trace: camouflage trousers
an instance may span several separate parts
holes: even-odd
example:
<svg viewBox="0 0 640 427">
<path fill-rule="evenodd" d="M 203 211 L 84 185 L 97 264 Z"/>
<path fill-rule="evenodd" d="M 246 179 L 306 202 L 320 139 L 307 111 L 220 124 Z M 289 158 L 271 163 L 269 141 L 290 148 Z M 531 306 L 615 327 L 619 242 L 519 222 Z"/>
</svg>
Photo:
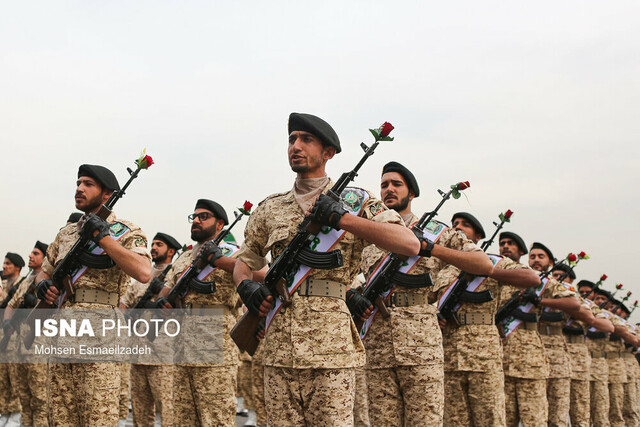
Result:
<svg viewBox="0 0 640 427">
<path fill-rule="evenodd" d="M 18 384 L 18 390 L 22 410 L 21 413 L 21 424 L 26 426 L 41 427 L 45 427 L 48 425 L 47 414 L 47 392 L 46 388 L 47 376 L 47 364 L 25 364 L 17 365 L 18 376 L 23 379 Z"/>
<path fill-rule="evenodd" d="M 118 413 L 121 366 L 115 363 L 49 364 L 49 373 L 47 387 L 50 426 L 71 426 L 88 427 L 115 426 L 118 421 Z"/>
<path fill-rule="evenodd" d="M 356 382 L 354 404 L 354 427 L 370 427 L 368 399 L 366 372 L 364 368 L 356 368 Z"/>
<path fill-rule="evenodd" d="M 444 387 L 445 391 L 444 425 L 465 427 L 470 426 L 498 426 L 502 427 L 506 425 L 505 412 L 504 377 L 502 370 L 486 372 L 445 371 Z"/>
<path fill-rule="evenodd" d="M 119 404 L 119 419 L 127 419 L 129 414 L 129 408 L 130 378 L 130 364 L 126 363 L 121 363 L 120 366 L 121 371 L 120 375 L 121 381 L 120 381 Z"/>
<path fill-rule="evenodd" d="M 635 378 L 630 378 L 628 383 L 624 383 L 624 396 L 623 415 L 626 427 L 637 427 L 640 423 L 639 405 L 640 405 L 637 387 L 637 383 Z"/>
<path fill-rule="evenodd" d="M 251 369 L 252 365 L 250 360 L 242 360 L 238 368 L 236 396 L 244 398 L 244 406 L 247 408 L 254 408 L 252 396 L 251 379 Z"/>
<path fill-rule="evenodd" d="M 586 380 L 571 380 L 570 409 L 570 418 L 572 427 L 590 427 L 590 382 Z"/>
<path fill-rule="evenodd" d="M 590 399 L 591 403 L 590 418 L 594 427 L 610 427 L 609 418 L 609 408 L 610 404 L 608 383 L 605 381 L 590 381 Z"/>
<path fill-rule="evenodd" d="M 265 393 L 268 421 L 269 427 L 288 426 L 347 426 L 353 426 L 354 393 L 355 383 L 355 369 L 300 369 L 265 366 L 264 371 Z"/>
<path fill-rule="evenodd" d="M 153 427 L 155 423 L 155 417 L 156 411 L 160 411 L 163 426 L 171 427 L 173 423 L 173 366 L 169 365 L 149 365 L 133 364 L 131 367 L 131 394 L 133 414 L 133 422 L 135 427 Z"/>
<path fill-rule="evenodd" d="M 623 413 L 624 397 L 624 383 L 609 383 L 609 420 L 611 427 L 623 427 L 625 424 Z"/>
<path fill-rule="evenodd" d="M 263 346 L 259 345 L 252 359 L 252 399 L 256 416 L 256 421 L 258 426 L 267 425 L 267 416 L 265 404 L 264 372 L 263 359 Z"/>
<path fill-rule="evenodd" d="M 18 391 L 18 386 L 20 379 L 18 372 L 17 364 L 2 363 L 0 366 L 0 414 L 7 414 L 21 411 L 21 408 Z"/>
<path fill-rule="evenodd" d="M 372 426 L 390 426 L 419 425 L 438 426 L 443 424 L 444 400 L 444 384 L 442 364 L 423 366 L 411 366 L 366 370 L 370 421 Z"/>
<path fill-rule="evenodd" d="M 191 366 L 175 365 L 174 372 L 173 394 L 174 398 L 174 425 L 191 427 L 230 426 L 235 426 L 236 404 L 235 396 L 237 372 L 237 365 L 223 366 Z"/>
<path fill-rule="evenodd" d="M 571 383 L 571 378 L 549 378 L 547 381 L 547 399 L 549 407 L 548 420 L 550 426 L 568 427 L 570 407 Z"/>
<path fill-rule="evenodd" d="M 548 408 L 546 388 L 546 380 L 542 379 L 530 379 L 518 378 L 505 376 L 505 395 L 506 423 L 508 427 L 517 427 L 520 420 L 524 427 L 537 427 L 547 425 L 548 419 Z"/>
</svg>

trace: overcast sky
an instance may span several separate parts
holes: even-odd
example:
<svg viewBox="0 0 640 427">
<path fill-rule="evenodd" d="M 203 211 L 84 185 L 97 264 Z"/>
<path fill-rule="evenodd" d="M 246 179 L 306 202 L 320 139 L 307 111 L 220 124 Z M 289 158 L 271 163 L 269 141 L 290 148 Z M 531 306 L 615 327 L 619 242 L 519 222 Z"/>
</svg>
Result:
<svg viewBox="0 0 640 427">
<path fill-rule="evenodd" d="M 286 161 L 287 119 L 291 111 L 314 113 L 331 123 L 342 140 L 343 152 L 328 164 L 328 173 L 335 178 L 355 165 L 362 153 L 357 144 L 372 141 L 368 129 L 388 120 L 396 126 L 394 142 L 382 144 L 354 183 L 379 193 L 379 174 L 386 161 L 397 160 L 415 172 L 423 194 L 413 203 L 416 215 L 434 207 L 439 197 L 436 190 L 465 179 L 472 183 L 466 197 L 446 203 L 439 218 L 448 223 L 452 213 L 463 210 L 476 214 L 490 234 L 498 214 L 509 209 L 515 212 L 507 229 L 519 233 L 529 245 L 535 240 L 547 244 L 559 258 L 584 249 L 592 258 L 578 266 L 578 277 L 596 280 L 603 272 L 609 276 L 606 288 L 622 283 L 640 298 L 635 248 L 639 235 L 638 168 L 640 132 L 640 30 L 638 1 L 524 2 L 472 2 L 368 1 L 336 2 L 84 1 L 4 2 L 0 9 L 0 142 L 4 159 L 0 166 L 1 252 L 16 251 L 26 259 L 36 240 L 51 241 L 72 210 L 77 168 L 82 163 L 100 163 L 112 169 L 124 184 L 127 168 L 145 147 L 157 164 L 142 174 L 115 208 L 117 214 L 142 226 L 149 237 L 162 230 L 189 244 L 189 225 L 186 219 L 198 198 L 211 198 L 223 204 L 229 213 L 247 199 L 256 203 L 271 193 L 289 190 L 295 178 Z"/>
</svg>

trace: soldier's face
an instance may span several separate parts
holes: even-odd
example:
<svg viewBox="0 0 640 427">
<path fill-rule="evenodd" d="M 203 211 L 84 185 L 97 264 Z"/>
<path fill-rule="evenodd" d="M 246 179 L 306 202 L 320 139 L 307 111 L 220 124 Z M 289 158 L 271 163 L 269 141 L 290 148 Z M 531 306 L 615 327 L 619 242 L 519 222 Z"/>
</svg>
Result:
<svg viewBox="0 0 640 427">
<path fill-rule="evenodd" d="M 113 191 L 104 189 L 97 181 L 90 177 L 80 177 L 77 181 L 77 187 L 75 195 L 75 204 L 76 208 L 86 213 L 96 211 L 101 205 L 107 201 L 112 192 Z"/>
<path fill-rule="evenodd" d="M 19 273 L 19 268 L 14 264 L 7 258 L 4 259 L 3 268 L 3 275 L 8 278 L 12 278 L 13 277 Z"/>
<path fill-rule="evenodd" d="M 560 281 L 560 279 L 565 282 L 570 284 L 574 282 L 574 279 L 572 279 L 562 270 L 554 270 L 552 273 L 552 277 L 556 280 Z"/>
<path fill-rule="evenodd" d="M 396 172 L 388 172 L 383 175 L 381 179 L 381 197 L 384 204 L 390 209 L 396 210 L 398 212 L 405 211 L 414 197 L 414 193 L 410 190 L 401 174 Z"/>
<path fill-rule="evenodd" d="M 217 220 L 213 213 L 205 209 L 199 208 L 194 211 L 195 215 L 202 213 L 209 213 L 208 217 L 203 221 L 198 216 L 194 217 L 192 226 L 191 227 L 191 238 L 195 241 L 201 243 L 213 238 L 222 227 L 217 223 L 220 222 L 223 226 L 224 222 L 221 220 Z"/>
<path fill-rule="evenodd" d="M 471 225 L 467 219 L 461 218 L 456 218 L 451 226 L 456 230 L 461 231 L 471 240 L 476 243 L 480 240 L 480 236 Z"/>
<path fill-rule="evenodd" d="M 34 248 L 29 256 L 29 258 L 28 267 L 32 269 L 37 270 L 41 268 L 44 258 L 44 254 L 39 249 L 35 248 Z"/>
<path fill-rule="evenodd" d="M 335 147 L 324 147 L 320 139 L 310 133 L 302 131 L 294 131 L 289 135 L 288 158 L 291 169 L 295 172 L 301 174 L 312 174 L 319 171 L 324 171 L 324 165 L 335 153 Z"/>
<path fill-rule="evenodd" d="M 579 288 L 579 291 L 582 297 L 593 301 L 594 297 L 594 293 L 592 289 L 590 287 L 584 286 Z"/>
<path fill-rule="evenodd" d="M 533 269 L 539 271 L 545 271 L 551 266 L 551 262 L 549 257 L 547 253 L 541 249 L 536 248 L 531 250 L 529 254 L 529 266 Z"/>
<path fill-rule="evenodd" d="M 154 240 L 152 243 L 150 252 L 152 257 L 153 262 L 157 264 L 160 263 L 164 263 L 167 259 L 169 248 L 164 241 L 158 240 Z"/>
<path fill-rule="evenodd" d="M 594 299 L 594 303 L 598 305 L 598 306 L 602 304 L 604 302 L 609 300 L 605 297 L 606 296 L 596 294 Z"/>
<path fill-rule="evenodd" d="M 519 261 L 523 253 L 520 249 L 518 245 L 513 239 L 509 238 L 504 238 L 499 241 L 500 255 L 504 257 L 507 257 L 515 261 Z"/>
</svg>

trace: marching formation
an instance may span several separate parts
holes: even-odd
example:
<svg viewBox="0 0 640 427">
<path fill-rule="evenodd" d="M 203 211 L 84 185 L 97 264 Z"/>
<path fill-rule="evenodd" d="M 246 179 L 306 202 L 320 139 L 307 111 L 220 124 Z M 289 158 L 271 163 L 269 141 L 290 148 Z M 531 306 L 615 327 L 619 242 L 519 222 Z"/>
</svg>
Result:
<svg viewBox="0 0 640 427">
<path fill-rule="evenodd" d="M 443 204 L 469 187 L 469 182 L 454 183 L 429 213 L 413 212 L 411 202 L 421 194 L 415 175 L 399 162 L 390 161 L 382 168 L 379 196 L 354 184 L 358 172 L 381 142 L 393 140 L 389 122 L 371 131 L 374 141 L 353 169 L 334 181 L 325 174 L 326 163 L 342 150 L 339 137 L 327 122 L 311 114 L 291 113 L 288 124 L 288 161 L 296 177 L 291 190 L 267 196 L 255 209 L 246 201 L 231 222 L 224 207 L 209 198 L 198 198 L 189 220 L 193 246 L 184 246 L 167 233 L 157 232 L 150 242 L 138 225 L 115 216 L 112 208 L 139 173 L 153 164 L 152 157 L 142 154 L 122 189 L 114 174 L 103 166 L 83 164 L 79 167 L 75 198 L 76 209 L 50 245 L 37 241 L 28 259 L 29 272 L 22 278 L 23 257 L 9 251 L 4 260 L 2 275 L 3 333 L 0 350 L 30 349 L 33 340 L 31 324 L 48 310 L 110 309 L 117 313 L 146 308 L 165 315 L 175 308 L 197 317 L 209 310 L 219 310 L 223 332 L 219 363 L 0 363 L 0 426 L 115 426 L 128 417 L 130 391 L 134 426 L 153 426 L 159 417 L 163 426 L 233 426 L 249 407 L 257 414 L 244 425 L 295 426 L 519 426 L 640 426 L 640 366 L 636 358 L 640 340 L 639 328 L 628 321 L 630 291 L 622 298 L 603 288 L 606 274 L 595 281 L 577 279 L 575 267 L 590 256 L 583 252 L 556 259 L 549 247 L 539 241 L 528 244 L 517 234 L 502 228 L 511 221 L 512 211 L 501 213 L 493 231 L 486 230 L 472 213 L 457 212 L 449 225 L 434 219 Z M 243 244 L 237 245 L 230 230 L 247 215 Z M 193 337 L 205 336 L 208 326 L 204 320 L 190 326 Z"/>
</svg>

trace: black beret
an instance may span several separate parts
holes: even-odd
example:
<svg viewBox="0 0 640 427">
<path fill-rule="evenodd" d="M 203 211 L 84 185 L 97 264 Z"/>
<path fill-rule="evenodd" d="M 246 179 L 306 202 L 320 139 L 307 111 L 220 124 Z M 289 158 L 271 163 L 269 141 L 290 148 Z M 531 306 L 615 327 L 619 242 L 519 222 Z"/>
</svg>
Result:
<svg viewBox="0 0 640 427">
<path fill-rule="evenodd" d="M 20 254 L 8 252 L 5 257 L 15 265 L 18 267 L 24 267 L 25 265 L 24 259 L 19 255 Z"/>
<path fill-rule="evenodd" d="M 418 184 L 414 176 L 411 171 L 401 164 L 397 162 L 393 161 L 388 163 L 384 166 L 382 171 L 382 175 L 389 172 L 396 172 L 403 176 L 409 189 L 413 191 L 415 197 L 418 197 L 420 193 Z"/>
<path fill-rule="evenodd" d="M 560 270 L 568 274 L 568 277 L 573 280 L 577 279 L 576 278 L 576 275 L 572 268 L 569 266 L 565 264 L 560 264 L 553 267 L 552 271 Z"/>
<path fill-rule="evenodd" d="M 480 222 L 474 216 L 469 213 L 465 212 L 459 212 L 454 214 L 451 220 L 453 224 L 453 221 L 457 218 L 462 218 L 467 220 L 472 226 L 475 231 L 480 234 L 480 238 L 483 239 L 486 237 L 485 232 Z"/>
<path fill-rule="evenodd" d="M 78 174 L 78 179 L 82 176 L 87 176 L 93 178 L 99 182 L 103 187 L 111 190 L 116 191 L 120 190 L 119 184 L 114 174 L 108 169 L 102 166 L 96 165 L 83 164 L 79 167 Z"/>
<path fill-rule="evenodd" d="M 154 236 L 153 240 L 158 240 L 162 241 L 166 244 L 171 248 L 175 249 L 176 251 L 180 249 L 182 247 L 176 239 L 165 233 L 159 232 Z"/>
<path fill-rule="evenodd" d="M 48 248 L 48 245 L 38 240 L 35 244 L 34 247 L 41 251 L 45 256 Z"/>
<path fill-rule="evenodd" d="M 622 304 L 621 302 L 620 307 L 623 311 L 629 315 L 631 314 L 631 313 L 628 307 L 623 303 Z"/>
<path fill-rule="evenodd" d="M 332 127 L 327 122 L 320 118 L 311 114 L 299 113 L 290 113 L 288 124 L 288 130 L 289 134 L 295 131 L 304 131 L 312 134 L 321 140 L 324 144 L 335 147 L 337 154 L 341 152 L 340 142 L 338 136 Z"/>
<path fill-rule="evenodd" d="M 583 287 L 587 287 L 591 289 L 595 288 L 596 284 L 588 280 L 582 280 L 578 282 L 577 286 L 578 288 Z"/>
<path fill-rule="evenodd" d="M 604 296 L 608 299 L 611 300 L 613 297 L 613 295 L 608 291 L 601 288 L 597 288 L 594 290 L 596 294 Z"/>
<path fill-rule="evenodd" d="M 82 217 L 83 213 L 79 212 L 75 212 L 71 214 L 70 215 L 67 221 L 69 223 L 77 223 L 80 219 Z"/>
<path fill-rule="evenodd" d="M 621 301 L 617 299 L 612 296 L 610 299 L 610 302 L 614 304 L 616 306 L 618 306 L 623 303 Z"/>
<path fill-rule="evenodd" d="M 208 210 L 214 214 L 216 218 L 223 220 L 225 225 L 229 224 L 228 223 L 228 218 L 226 213 L 223 207 L 219 204 L 211 200 L 205 199 L 199 199 L 196 204 L 195 209 L 199 208 Z"/>
<path fill-rule="evenodd" d="M 547 253 L 547 254 L 552 262 L 555 262 L 555 259 L 550 249 L 543 244 L 539 242 L 534 242 L 531 247 L 530 250 L 535 249 L 540 249 Z"/>
<path fill-rule="evenodd" d="M 499 240 L 502 240 L 503 238 L 507 238 L 511 239 L 516 242 L 516 243 L 521 251 L 525 254 L 529 253 L 528 252 L 526 245 L 523 239 L 518 235 L 512 232 L 507 231 L 500 233 Z"/>
</svg>

